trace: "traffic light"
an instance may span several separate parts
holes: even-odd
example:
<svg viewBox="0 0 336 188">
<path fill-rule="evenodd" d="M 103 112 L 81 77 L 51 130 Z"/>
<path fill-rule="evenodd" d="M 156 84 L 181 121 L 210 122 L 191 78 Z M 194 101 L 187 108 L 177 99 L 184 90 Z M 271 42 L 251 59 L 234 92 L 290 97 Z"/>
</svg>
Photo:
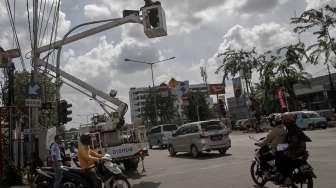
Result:
<svg viewBox="0 0 336 188">
<path fill-rule="evenodd" d="M 58 116 L 59 124 L 61 124 L 62 125 L 67 123 L 68 122 L 72 121 L 72 118 L 67 116 L 73 113 L 72 112 L 69 108 L 73 107 L 72 106 L 72 104 L 70 104 L 65 100 L 61 100 L 58 106 Z"/>
<path fill-rule="evenodd" d="M 147 37 L 152 38 L 166 36 L 167 34 L 166 22 L 165 13 L 160 3 L 156 4 L 155 4 L 148 6 L 142 8 L 143 23 L 144 27 L 144 31 Z"/>
<path fill-rule="evenodd" d="M 147 11 L 149 19 L 149 22 L 152 28 L 156 28 L 160 26 L 160 19 L 159 15 L 158 8 L 154 8 L 147 10 Z"/>
</svg>

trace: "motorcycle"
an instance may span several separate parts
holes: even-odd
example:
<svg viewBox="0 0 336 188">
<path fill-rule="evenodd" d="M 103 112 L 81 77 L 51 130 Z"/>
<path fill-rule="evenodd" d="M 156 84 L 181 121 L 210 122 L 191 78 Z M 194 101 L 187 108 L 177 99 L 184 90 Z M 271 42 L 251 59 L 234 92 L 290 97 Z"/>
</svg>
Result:
<svg viewBox="0 0 336 188">
<path fill-rule="evenodd" d="M 251 165 L 250 170 L 251 176 L 254 182 L 260 187 L 265 187 L 266 183 L 271 182 L 276 185 L 280 185 L 284 186 L 284 179 L 287 178 L 291 179 L 290 185 L 286 186 L 292 188 L 304 187 L 309 188 L 313 188 L 313 178 L 316 178 L 316 175 L 314 174 L 312 166 L 308 162 L 309 154 L 307 150 L 304 155 L 300 156 L 295 162 L 295 164 L 291 168 L 291 177 L 283 177 L 278 171 L 275 164 L 275 158 L 271 152 L 270 147 L 266 145 L 262 145 L 261 142 L 264 138 L 257 140 L 252 137 L 249 138 L 256 141 L 255 145 L 259 147 L 255 151 L 255 155 Z M 288 144 L 280 144 L 278 147 L 278 151 L 283 151 L 288 148 Z"/>
<path fill-rule="evenodd" d="M 125 175 L 123 174 L 118 165 L 112 163 L 110 155 L 105 155 L 102 159 L 97 162 L 94 168 L 98 177 L 98 183 L 100 188 L 130 188 L 131 186 Z M 92 187 L 90 183 L 82 172 L 80 168 L 76 167 L 68 167 L 62 166 L 61 169 L 63 173 L 61 184 L 61 188 L 88 188 Z M 37 175 L 34 180 L 33 187 L 36 188 L 47 188 L 52 187 L 55 174 L 54 170 L 49 167 L 37 168 Z"/>
</svg>

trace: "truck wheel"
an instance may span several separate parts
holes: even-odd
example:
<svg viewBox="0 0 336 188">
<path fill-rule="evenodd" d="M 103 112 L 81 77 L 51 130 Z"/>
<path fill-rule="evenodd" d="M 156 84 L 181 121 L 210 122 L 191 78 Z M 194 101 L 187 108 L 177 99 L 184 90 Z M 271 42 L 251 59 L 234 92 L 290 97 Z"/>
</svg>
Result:
<svg viewBox="0 0 336 188">
<path fill-rule="evenodd" d="M 219 152 L 221 155 L 225 155 L 227 150 L 226 148 L 221 148 L 220 150 L 219 148 Z"/>
<path fill-rule="evenodd" d="M 198 157 L 200 153 L 196 146 L 194 145 L 191 146 L 191 151 L 192 157 L 197 158 Z"/>
<path fill-rule="evenodd" d="M 128 159 L 124 161 L 124 163 L 125 171 L 129 172 L 133 172 L 137 170 L 138 169 L 138 165 L 139 161 L 137 158 L 132 158 L 134 159 Z"/>
</svg>

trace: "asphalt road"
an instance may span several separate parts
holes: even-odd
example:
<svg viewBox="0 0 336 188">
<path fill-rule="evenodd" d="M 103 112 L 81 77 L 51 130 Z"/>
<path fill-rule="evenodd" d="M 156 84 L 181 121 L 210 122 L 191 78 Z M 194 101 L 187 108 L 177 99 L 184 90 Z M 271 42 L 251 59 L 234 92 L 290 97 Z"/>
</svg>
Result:
<svg viewBox="0 0 336 188">
<path fill-rule="evenodd" d="M 145 159 L 146 172 L 140 176 L 135 175 L 130 178 L 133 188 L 253 188 L 255 187 L 251 179 L 249 170 L 251 161 L 252 161 L 255 147 L 249 137 L 251 135 L 259 138 L 266 134 L 252 134 L 234 133 L 231 135 L 232 143 L 232 147 L 224 157 L 215 152 L 209 153 L 205 153 L 198 159 L 194 159 L 187 154 L 180 153 L 175 157 L 169 157 L 167 150 L 150 150 L 150 156 Z M 326 130 L 321 130 L 307 131 L 307 134 L 312 138 L 313 142 L 308 144 L 308 148 L 310 152 L 310 161 L 318 177 L 315 181 L 314 187 L 321 188 L 334 188 L 336 184 L 336 128 L 331 128 Z M 272 188 L 277 187 L 268 182 L 267 187 Z"/>
</svg>

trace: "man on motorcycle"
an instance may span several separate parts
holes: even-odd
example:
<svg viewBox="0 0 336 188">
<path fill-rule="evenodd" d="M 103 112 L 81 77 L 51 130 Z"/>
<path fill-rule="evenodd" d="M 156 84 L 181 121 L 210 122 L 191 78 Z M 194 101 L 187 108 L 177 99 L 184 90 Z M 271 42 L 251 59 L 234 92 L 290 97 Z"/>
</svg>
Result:
<svg viewBox="0 0 336 188">
<path fill-rule="evenodd" d="M 288 143 L 288 147 L 286 151 L 278 151 L 277 154 L 277 166 L 284 177 L 286 177 L 285 184 L 289 184 L 290 183 L 290 179 L 289 178 L 292 171 L 295 167 L 297 165 L 296 162 L 298 158 L 299 157 L 305 154 L 306 150 L 306 142 L 310 142 L 311 140 L 296 124 L 296 118 L 294 114 L 292 113 L 287 112 L 282 115 L 282 116 L 284 124 L 287 130 L 286 142 Z"/>
<path fill-rule="evenodd" d="M 285 129 L 282 123 L 280 115 L 274 115 L 270 117 L 270 125 L 272 128 L 269 132 L 265 139 L 259 144 L 257 145 L 261 146 L 260 152 L 264 154 L 261 157 L 261 162 L 260 164 L 263 169 L 269 169 L 273 168 L 272 166 L 267 163 L 275 158 L 278 144 L 282 144 L 285 142 L 286 138 L 286 134 Z M 271 150 L 271 152 L 269 152 L 269 147 Z"/>
<path fill-rule="evenodd" d="M 282 123 L 281 116 L 282 115 L 274 115 L 270 117 L 270 124 L 272 128 L 271 130 L 266 137 L 266 138 L 262 143 L 262 145 L 269 145 L 271 148 L 273 156 L 276 153 L 278 144 L 281 144 L 285 142 L 286 138 L 286 132 Z"/>
<path fill-rule="evenodd" d="M 95 163 L 101 158 L 101 155 L 98 154 L 90 149 L 91 139 L 90 135 L 88 134 L 84 134 L 80 136 L 80 143 L 78 146 L 78 158 L 80 163 L 80 167 L 86 175 L 90 180 L 91 184 L 93 188 L 97 188 L 98 186 L 98 178 L 95 171 L 94 170 Z"/>
</svg>

